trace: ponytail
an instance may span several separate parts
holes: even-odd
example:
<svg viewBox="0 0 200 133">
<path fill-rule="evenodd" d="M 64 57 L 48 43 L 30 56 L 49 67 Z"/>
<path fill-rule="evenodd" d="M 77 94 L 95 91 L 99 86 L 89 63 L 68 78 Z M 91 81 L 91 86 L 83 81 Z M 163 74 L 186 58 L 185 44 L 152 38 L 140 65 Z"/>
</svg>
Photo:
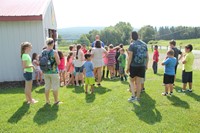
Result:
<svg viewBox="0 0 200 133">
<path fill-rule="evenodd" d="M 81 48 L 81 45 L 79 43 L 77 46 L 76 59 L 78 59 L 78 53 Z"/>
</svg>

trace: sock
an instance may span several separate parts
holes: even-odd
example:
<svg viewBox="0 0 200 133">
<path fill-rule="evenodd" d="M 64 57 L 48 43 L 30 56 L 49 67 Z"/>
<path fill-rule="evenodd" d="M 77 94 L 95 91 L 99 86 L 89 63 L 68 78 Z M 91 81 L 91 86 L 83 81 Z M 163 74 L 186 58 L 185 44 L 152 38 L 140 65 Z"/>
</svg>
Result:
<svg viewBox="0 0 200 133">
<path fill-rule="evenodd" d="M 107 70 L 106 75 L 107 79 L 108 78 L 109 72 L 109 70 Z"/>
<path fill-rule="evenodd" d="M 102 78 L 104 78 L 105 74 L 105 70 L 103 70 Z"/>
</svg>

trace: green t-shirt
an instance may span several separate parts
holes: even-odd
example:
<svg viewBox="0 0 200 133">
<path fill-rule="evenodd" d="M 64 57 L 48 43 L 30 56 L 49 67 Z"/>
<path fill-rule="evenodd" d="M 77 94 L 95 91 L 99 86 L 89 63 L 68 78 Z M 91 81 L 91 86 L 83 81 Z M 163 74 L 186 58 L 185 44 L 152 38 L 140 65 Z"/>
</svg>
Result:
<svg viewBox="0 0 200 133">
<path fill-rule="evenodd" d="M 30 58 L 29 54 L 23 54 L 22 57 L 22 61 L 25 61 L 26 62 L 26 66 L 32 66 L 31 56 Z M 24 71 L 27 72 L 33 72 L 33 68 L 31 67 L 29 68 L 25 68 Z"/>
<path fill-rule="evenodd" d="M 119 65 L 120 67 L 124 67 L 125 69 L 126 61 L 126 55 L 124 54 L 120 54 L 119 58 L 118 56 Z"/>
<path fill-rule="evenodd" d="M 193 70 L 194 54 L 191 52 L 187 53 L 186 52 L 185 59 L 186 63 L 184 64 L 183 65 L 183 70 L 185 70 L 185 72 L 192 72 Z"/>
</svg>

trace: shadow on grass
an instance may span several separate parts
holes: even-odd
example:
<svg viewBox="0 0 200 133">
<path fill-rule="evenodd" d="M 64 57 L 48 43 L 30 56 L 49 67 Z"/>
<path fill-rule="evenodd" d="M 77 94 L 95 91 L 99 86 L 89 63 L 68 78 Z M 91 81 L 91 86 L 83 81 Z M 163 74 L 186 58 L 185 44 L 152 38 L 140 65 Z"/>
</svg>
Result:
<svg viewBox="0 0 200 133">
<path fill-rule="evenodd" d="M 98 87 L 95 87 L 94 89 L 94 93 L 103 94 L 107 93 L 108 92 L 112 91 L 112 90 L 102 86 Z"/>
<path fill-rule="evenodd" d="M 30 105 L 25 102 L 24 102 L 22 106 L 9 118 L 8 122 L 11 123 L 16 123 L 21 120 L 23 116 L 27 113 L 30 107 Z"/>
<path fill-rule="evenodd" d="M 182 79 L 176 78 L 175 82 L 177 82 L 182 83 Z"/>
<path fill-rule="evenodd" d="M 195 100 L 199 102 L 200 102 L 200 95 L 198 95 L 193 92 L 186 92 L 186 95 L 191 97 Z"/>
<path fill-rule="evenodd" d="M 23 94 L 24 92 L 24 88 L 13 88 L 15 87 L 12 88 L 0 89 L 0 95 L 3 94 Z M 37 90 L 37 87 L 33 87 L 32 90 L 33 92 L 36 88 Z"/>
<path fill-rule="evenodd" d="M 43 94 L 45 93 L 45 88 L 44 87 L 39 90 L 35 90 L 36 93 Z"/>
<path fill-rule="evenodd" d="M 73 91 L 71 91 L 78 94 L 83 93 L 84 93 L 84 87 L 79 86 L 75 86 Z"/>
<path fill-rule="evenodd" d="M 87 103 L 91 103 L 94 102 L 95 98 L 95 94 L 86 94 L 85 99 Z"/>
<path fill-rule="evenodd" d="M 156 101 L 149 96 L 148 94 L 144 93 L 142 95 L 142 99 L 139 103 L 139 106 L 137 103 L 133 103 L 134 109 L 133 111 L 135 112 L 139 119 L 143 121 L 148 124 L 152 125 L 156 123 L 157 122 L 161 122 L 162 118 L 162 116 L 160 112 L 155 107 Z"/>
<path fill-rule="evenodd" d="M 158 76 L 163 76 L 164 74 L 156 73 L 158 74 L 154 74 Z"/>
<path fill-rule="evenodd" d="M 189 104 L 185 101 L 184 101 L 177 97 L 173 95 L 174 96 L 168 97 L 167 95 L 167 99 L 171 101 L 173 106 L 180 107 L 187 109 L 191 108 L 190 107 Z"/>
<path fill-rule="evenodd" d="M 33 121 L 39 125 L 42 125 L 54 120 L 57 118 L 57 113 L 59 109 L 59 105 L 54 105 L 52 106 L 48 104 L 46 104 L 41 108 L 39 109 L 33 119 Z"/>
</svg>

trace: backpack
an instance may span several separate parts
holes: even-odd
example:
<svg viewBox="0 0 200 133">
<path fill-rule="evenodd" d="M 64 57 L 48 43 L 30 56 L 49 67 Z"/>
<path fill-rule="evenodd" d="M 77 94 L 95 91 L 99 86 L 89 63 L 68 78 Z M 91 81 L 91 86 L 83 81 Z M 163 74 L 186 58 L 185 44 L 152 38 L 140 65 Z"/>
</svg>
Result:
<svg viewBox="0 0 200 133">
<path fill-rule="evenodd" d="M 53 50 L 49 51 L 45 50 L 42 52 L 42 55 L 39 59 L 40 64 L 39 62 L 40 66 L 40 67 L 43 72 L 48 72 L 46 71 L 51 70 L 51 65 L 52 67 L 51 62 L 50 55 Z"/>
</svg>

